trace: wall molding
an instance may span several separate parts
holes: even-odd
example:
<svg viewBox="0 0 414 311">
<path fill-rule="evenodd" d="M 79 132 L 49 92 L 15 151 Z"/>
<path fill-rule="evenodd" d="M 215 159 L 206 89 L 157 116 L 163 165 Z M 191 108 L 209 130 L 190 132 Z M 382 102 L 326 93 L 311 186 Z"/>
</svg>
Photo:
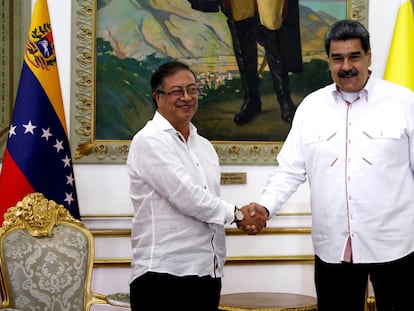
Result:
<svg viewBox="0 0 414 311">
<path fill-rule="evenodd" d="M 253 265 L 276 264 L 314 264 L 314 255 L 288 255 L 286 256 L 233 256 L 227 257 L 225 265 Z M 131 263 L 131 258 L 122 258 L 106 257 L 104 258 L 95 258 L 94 263 L 94 267 L 99 268 L 129 268 Z"/>
</svg>

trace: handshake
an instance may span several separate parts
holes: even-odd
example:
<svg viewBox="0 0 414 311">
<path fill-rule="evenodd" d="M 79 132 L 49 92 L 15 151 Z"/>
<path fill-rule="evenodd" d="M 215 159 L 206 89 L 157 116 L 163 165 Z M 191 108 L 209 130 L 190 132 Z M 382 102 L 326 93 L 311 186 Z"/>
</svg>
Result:
<svg viewBox="0 0 414 311">
<path fill-rule="evenodd" d="M 257 203 L 253 202 L 249 204 L 244 206 L 240 210 L 243 214 L 243 219 L 236 222 L 238 228 L 246 233 L 250 235 L 254 235 L 260 232 L 264 228 L 266 227 L 266 223 L 269 217 L 269 213 L 267 209 L 263 206 Z"/>
</svg>

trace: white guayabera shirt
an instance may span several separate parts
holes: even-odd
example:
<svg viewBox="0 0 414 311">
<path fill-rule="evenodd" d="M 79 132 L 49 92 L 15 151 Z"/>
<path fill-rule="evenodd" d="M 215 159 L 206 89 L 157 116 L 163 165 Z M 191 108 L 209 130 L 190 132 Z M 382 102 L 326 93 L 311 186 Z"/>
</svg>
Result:
<svg viewBox="0 0 414 311">
<path fill-rule="evenodd" d="M 325 262 L 338 263 L 344 260 L 347 239 L 351 239 L 353 263 L 374 263 L 391 261 L 402 257 L 414 251 L 414 93 L 407 89 L 375 77 L 371 75 L 364 89 L 359 92 L 359 98 L 352 103 L 346 103 L 333 84 L 316 91 L 305 98 L 298 108 L 289 134 L 278 157 L 279 166 L 273 171 L 263 192 L 259 203 L 268 208 L 271 216 L 275 214 L 302 182 L 308 179 L 311 191 L 312 235 L 315 253 Z"/>
<path fill-rule="evenodd" d="M 226 255 L 224 223 L 234 220 L 234 204 L 223 201 L 220 197 L 220 168 L 217 154 L 209 141 L 197 134 L 196 128 L 191 124 L 189 137 L 187 142 L 160 113 L 156 112 L 153 119 L 135 135 L 131 143 L 127 164 L 128 173 L 130 177 L 130 195 L 134 209 L 134 217 L 132 223 L 132 280 L 148 271 L 168 273 L 178 276 L 191 275 L 221 277 Z"/>
</svg>

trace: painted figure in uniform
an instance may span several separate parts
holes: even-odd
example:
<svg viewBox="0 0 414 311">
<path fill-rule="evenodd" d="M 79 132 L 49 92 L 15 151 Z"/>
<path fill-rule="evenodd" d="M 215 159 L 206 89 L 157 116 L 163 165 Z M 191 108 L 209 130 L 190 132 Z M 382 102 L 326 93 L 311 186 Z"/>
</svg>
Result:
<svg viewBox="0 0 414 311">
<path fill-rule="evenodd" d="M 218 11 L 219 4 L 224 14 L 228 17 L 227 21 L 232 37 L 235 57 L 237 62 L 244 91 L 244 99 L 240 112 L 234 116 L 234 122 L 239 125 L 248 124 L 262 109 L 260 94 L 258 70 L 258 43 L 264 47 L 267 61 L 273 82 L 273 86 L 281 112 L 281 118 L 288 123 L 292 121 L 296 108 L 291 98 L 289 83 L 289 72 L 302 72 L 302 61 L 299 22 L 299 5 L 298 0 L 226 0 L 220 1 L 190 0 L 193 8 L 202 11 Z"/>
</svg>

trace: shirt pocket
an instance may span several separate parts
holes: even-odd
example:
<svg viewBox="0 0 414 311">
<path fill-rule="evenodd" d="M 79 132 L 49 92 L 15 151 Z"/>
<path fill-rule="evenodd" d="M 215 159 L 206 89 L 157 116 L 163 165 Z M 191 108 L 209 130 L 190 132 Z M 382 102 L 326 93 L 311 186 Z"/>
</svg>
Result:
<svg viewBox="0 0 414 311">
<path fill-rule="evenodd" d="M 334 128 L 329 128 L 325 129 L 320 129 L 309 131 L 302 135 L 303 149 L 308 166 L 312 163 L 323 163 L 329 166 L 334 166 L 338 158 L 338 129 Z"/>
<path fill-rule="evenodd" d="M 408 161 L 408 142 L 402 128 L 397 126 L 381 126 L 377 127 L 367 127 L 362 129 L 362 139 L 361 148 L 363 160 L 374 165 L 387 165 L 385 166 L 397 165 Z"/>
<path fill-rule="evenodd" d="M 330 130 L 326 131 L 323 131 L 314 133 L 304 134 L 302 140 L 305 145 L 308 145 L 321 142 L 326 142 L 330 140 L 334 137 L 335 137 L 337 133 L 336 130 Z"/>
</svg>

